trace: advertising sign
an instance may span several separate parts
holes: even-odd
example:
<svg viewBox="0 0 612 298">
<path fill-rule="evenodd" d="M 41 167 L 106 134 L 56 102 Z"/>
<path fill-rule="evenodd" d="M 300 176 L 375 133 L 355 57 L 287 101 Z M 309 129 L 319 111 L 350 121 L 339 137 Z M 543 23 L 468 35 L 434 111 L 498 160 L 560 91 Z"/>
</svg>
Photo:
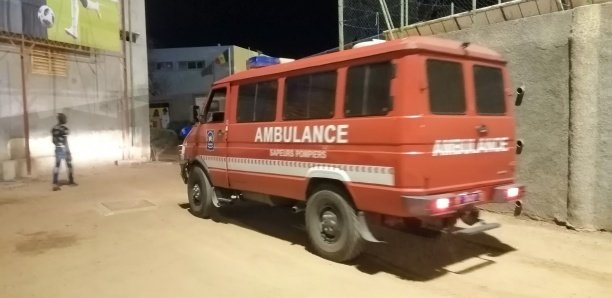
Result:
<svg viewBox="0 0 612 298">
<path fill-rule="evenodd" d="M 0 0 L 0 31 L 22 34 L 28 36 L 112 51 L 120 51 L 121 46 L 119 33 L 120 11 L 120 5 L 119 0 Z"/>
</svg>

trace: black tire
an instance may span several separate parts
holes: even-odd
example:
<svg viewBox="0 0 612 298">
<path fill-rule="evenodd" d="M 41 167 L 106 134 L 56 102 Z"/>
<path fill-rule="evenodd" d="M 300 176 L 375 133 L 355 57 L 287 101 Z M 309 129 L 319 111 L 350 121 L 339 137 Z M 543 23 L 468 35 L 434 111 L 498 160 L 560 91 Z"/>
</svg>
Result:
<svg viewBox="0 0 612 298">
<path fill-rule="evenodd" d="M 199 167 L 193 167 L 190 173 L 187 185 L 190 210 L 191 213 L 196 216 L 207 219 L 212 217 L 216 213 L 216 208 L 213 203 L 212 196 L 213 189 L 203 170 Z"/>
<path fill-rule="evenodd" d="M 348 194 L 342 189 L 335 186 L 330 185 L 317 188 L 308 199 L 305 214 L 306 228 L 312 248 L 317 254 L 327 259 L 337 262 L 344 262 L 349 261 L 359 256 L 363 250 L 365 243 L 360 234 L 357 227 L 357 217 L 355 208 L 351 206 L 348 200 Z"/>
</svg>

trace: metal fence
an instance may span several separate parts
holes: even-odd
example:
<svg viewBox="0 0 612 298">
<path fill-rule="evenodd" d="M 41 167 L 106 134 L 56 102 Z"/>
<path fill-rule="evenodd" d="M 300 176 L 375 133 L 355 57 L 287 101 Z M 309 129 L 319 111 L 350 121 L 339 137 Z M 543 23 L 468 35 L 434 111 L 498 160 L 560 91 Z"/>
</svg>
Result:
<svg viewBox="0 0 612 298">
<path fill-rule="evenodd" d="M 350 44 L 363 39 L 377 37 L 390 28 L 396 28 L 406 26 L 412 24 L 436 19 L 455 14 L 495 5 L 502 4 L 511 0 L 341 0 L 339 3 L 342 14 L 340 14 L 340 20 L 342 27 L 344 44 Z M 385 11 L 387 9 L 389 18 L 385 17 Z"/>
</svg>

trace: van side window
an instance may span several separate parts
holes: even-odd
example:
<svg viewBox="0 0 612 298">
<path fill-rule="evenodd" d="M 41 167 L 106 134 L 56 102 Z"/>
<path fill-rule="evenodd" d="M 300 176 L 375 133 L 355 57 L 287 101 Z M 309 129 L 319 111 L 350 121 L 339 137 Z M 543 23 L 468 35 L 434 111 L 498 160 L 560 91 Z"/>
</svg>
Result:
<svg viewBox="0 0 612 298">
<path fill-rule="evenodd" d="M 288 77 L 285 82 L 285 93 L 283 113 L 283 120 L 321 119 L 332 118 L 334 114 L 336 83 L 337 74 L 336 71 L 325 72 L 305 75 L 292 77 Z"/>
<path fill-rule="evenodd" d="M 479 65 L 475 65 L 473 69 L 476 98 L 477 114 L 491 115 L 492 114 L 503 115 L 506 111 L 504 96 L 504 89 L 502 72 L 500 68 Z"/>
<path fill-rule="evenodd" d="M 464 81 L 461 63 L 429 59 L 427 62 L 427 74 L 429 94 L 430 109 L 433 114 L 464 114 L 466 109 Z"/>
<path fill-rule="evenodd" d="M 278 87 L 277 80 L 269 81 L 243 85 L 239 86 L 237 106 L 237 123 L 252 122 L 274 121 L 276 116 L 277 91 Z"/>
<path fill-rule="evenodd" d="M 206 114 L 205 118 L 207 123 L 216 123 L 224 121 L 224 116 L 226 97 L 226 89 L 224 88 L 212 90 L 206 109 Z"/>
<path fill-rule="evenodd" d="M 391 82 L 394 76 L 394 65 L 389 61 L 385 62 L 356 66 L 348 68 L 345 101 L 345 116 L 366 116 L 385 115 L 392 109 Z"/>
</svg>

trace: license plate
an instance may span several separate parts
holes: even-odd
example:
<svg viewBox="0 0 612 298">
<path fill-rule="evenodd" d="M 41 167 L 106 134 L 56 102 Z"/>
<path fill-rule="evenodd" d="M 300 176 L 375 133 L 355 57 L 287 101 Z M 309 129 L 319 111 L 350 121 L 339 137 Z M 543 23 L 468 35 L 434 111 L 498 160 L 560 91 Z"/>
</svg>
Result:
<svg viewBox="0 0 612 298">
<path fill-rule="evenodd" d="M 472 203 L 480 201 L 480 193 L 478 192 L 474 192 L 476 193 L 472 193 L 462 194 L 458 195 L 459 203 L 460 204 L 465 204 Z"/>
</svg>

